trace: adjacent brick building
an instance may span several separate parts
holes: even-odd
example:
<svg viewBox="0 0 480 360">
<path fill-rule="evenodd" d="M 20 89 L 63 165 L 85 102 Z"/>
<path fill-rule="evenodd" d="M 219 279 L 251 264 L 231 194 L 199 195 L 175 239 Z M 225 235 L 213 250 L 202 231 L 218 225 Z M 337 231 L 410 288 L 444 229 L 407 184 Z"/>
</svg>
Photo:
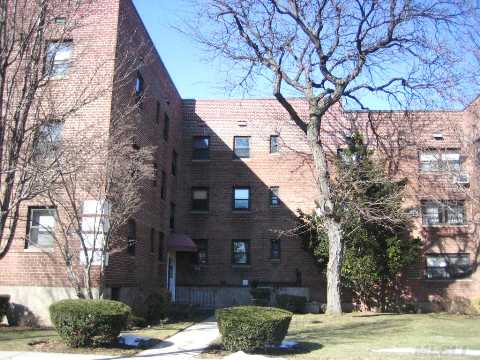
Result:
<svg viewBox="0 0 480 360">
<path fill-rule="evenodd" d="M 247 287 L 256 282 L 286 292 L 304 294 L 313 300 L 325 302 L 325 280 L 311 256 L 305 251 L 293 231 L 298 210 L 313 211 L 316 193 L 311 160 L 305 136 L 274 99 L 235 100 L 182 100 L 130 0 L 102 0 L 85 26 L 72 36 L 72 63 L 70 76 L 58 80 L 65 89 L 77 86 L 76 82 L 90 75 L 96 59 L 108 58 L 103 74 L 112 83 L 122 74 L 116 70 L 131 51 L 139 52 L 145 63 L 129 81 L 128 90 L 115 88 L 64 124 L 64 139 L 75 135 L 76 123 L 87 123 L 89 131 L 105 134 L 126 97 L 142 96 L 142 110 L 136 113 L 136 146 L 154 146 L 156 150 L 154 159 L 155 179 L 144 187 L 142 209 L 131 219 L 130 232 L 123 240 L 136 240 L 135 253 L 127 251 L 112 254 L 106 271 L 108 295 L 131 303 L 143 288 L 168 287 L 178 302 L 192 302 L 207 306 L 221 306 L 249 301 Z M 408 272 L 408 285 L 416 300 L 426 304 L 435 295 L 476 297 L 480 295 L 480 281 L 476 266 L 479 245 L 477 225 L 478 173 L 477 129 L 479 100 L 463 110 L 446 112 L 348 112 L 338 106 L 325 117 L 323 136 L 330 158 L 335 157 L 354 131 L 362 131 L 370 142 L 370 146 L 387 157 L 389 170 L 395 176 L 408 178 L 408 200 L 404 206 L 412 215 L 415 226 L 414 233 L 424 240 L 424 253 L 417 265 Z M 48 321 L 47 305 L 59 299 L 74 296 L 63 265 L 54 246 L 48 249 L 31 246 L 32 216 L 48 216 L 48 212 L 35 215 L 35 208 L 46 205 L 40 199 L 25 204 L 13 246 L 6 257 L 0 261 L 0 293 L 11 293 L 13 302 L 24 306 L 42 321 Z M 306 115 L 308 106 L 301 100 L 291 100 L 300 113 Z M 85 201 L 94 201 L 85 194 Z"/>
</svg>

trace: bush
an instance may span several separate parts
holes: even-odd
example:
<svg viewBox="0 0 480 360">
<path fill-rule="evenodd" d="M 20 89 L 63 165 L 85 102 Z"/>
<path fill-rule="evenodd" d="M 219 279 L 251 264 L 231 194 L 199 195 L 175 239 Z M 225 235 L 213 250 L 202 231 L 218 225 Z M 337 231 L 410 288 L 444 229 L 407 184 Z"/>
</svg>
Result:
<svg viewBox="0 0 480 360">
<path fill-rule="evenodd" d="M 66 344 L 71 347 L 84 347 L 104 343 L 110 343 L 116 340 L 121 331 L 126 328 L 128 318 L 131 312 L 130 307 L 120 302 L 108 300 L 64 300 L 52 304 L 49 309 L 51 320 L 59 335 Z"/>
<path fill-rule="evenodd" d="M 10 304 L 9 305 L 10 297 L 9 295 L 8 295 L 0 295 L 0 321 L 6 316 L 9 310 Z"/>
<path fill-rule="evenodd" d="M 135 315 L 131 313 L 128 319 L 128 329 L 140 328 L 144 328 L 148 326 L 149 325 L 147 320 L 145 318 L 138 316 Z"/>
<path fill-rule="evenodd" d="M 252 306 L 242 306 L 222 309 L 216 311 L 216 317 L 218 322 L 223 344 L 226 350 L 234 352 L 238 351 L 251 352 L 258 350 L 263 350 L 268 347 L 279 345 L 283 340 L 287 334 L 290 322 L 293 314 L 287 310 L 273 308 Z"/>
<path fill-rule="evenodd" d="M 149 295 L 147 297 L 144 304 L 144 318 L 150 323 L 154 323 L 166 318 L 168 315 L 171 303 L 171 297 L 170 292 L 166 289 L 160 289 L 153 292 Z"/>
<path fill-rule="evenodd" d="M 271 290 L 268 288 L 253 288 L 249 290 L 252 297 L 253 303 L 253 305 L 258 306 L 267 306 L 270 304 Z"/>
<path fill-rule="evenodd" d="M 277 306 L 281 308 L 295 313 L 302 313 L 305 311 L 305 307 L 307 300 L 306 296 L 301 296 L 284 294 L 276 295 Z"/>
</svg>

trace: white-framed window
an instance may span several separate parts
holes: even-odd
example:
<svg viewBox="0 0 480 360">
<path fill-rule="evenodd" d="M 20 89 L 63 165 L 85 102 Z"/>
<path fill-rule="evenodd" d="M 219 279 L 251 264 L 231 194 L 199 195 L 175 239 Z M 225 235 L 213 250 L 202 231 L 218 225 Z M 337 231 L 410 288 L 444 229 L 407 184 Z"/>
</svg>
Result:
<svg viewBox="0 0 480 360">
<path fill-rule="evenodd" d="M 46 76 L 51 77 L 63 77 L 67 76 L 69 71 L 71 67 L 73 50 L 73 42 L 70 40 L 66 41 L 52 41 L 47 44 L 47 51 L 45 71 Z"/>
<path fill-rule="evenodd" d="M 470 274 L 472 269 L 470 261 L 470 254 L 466 253 L 458 253 L 454 254 L 426 254 L 426 279 L 456 279 L 465 277 Z"/>
<path fill-rule="evenodd" d="M 464 200 L 443 200 L 441 201 L 422 201 L 422 221 L 424 225 L 462 225 L 466 223 Z"/>
<path fill-rule="evenodd" d="M 29 246 L 40 248 L 50 248 L 54 247 L 55 241 L 54 237 L 55 219 L 56 212 L 55 208 L 35 207 L 30 207 L 28 211 L 28 241 L 26 244 L 26 248 L 31 247 Z"/>
<path fill-rule="evenodd" d="M 424 150 L 419 153 L 420 169 L 421 172 L 436 172 L 453 171 L 457 171 L 461 170 L 461 157 L 459 149 L 430 149 L 428 150 Z"/>
</svg>

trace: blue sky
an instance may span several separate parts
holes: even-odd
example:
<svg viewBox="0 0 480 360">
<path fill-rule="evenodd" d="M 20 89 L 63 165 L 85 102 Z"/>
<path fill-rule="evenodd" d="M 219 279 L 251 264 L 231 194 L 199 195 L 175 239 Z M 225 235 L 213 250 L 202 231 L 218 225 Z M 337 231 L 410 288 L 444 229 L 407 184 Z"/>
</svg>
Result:
<svg viewBox="0 0 480 360">
<path fill-rule="evenodd" d="M 225 74 L 219 70 L 221 66 L 220 59 L 215 62 L 207 62 L 200 46 L 187 36 L 172 27 L 193 16 L 186 10 L 185 1 L 179 0 L 170 1 L 162 0 L 133 0 L 151 36 L 160 55 L 183 98 L 224 98 L 232 96 L 242 96 L 238 93 L 231 94 L 225 90 Z M 264 93 L 259 92 L 251 95 L 269 97 L 270 93 L 266 89 Z"/>
<path fill-rule="evenodd" d="M 256 87 L 247 94 L 240 90 L 230 91 L 226 88 L 227 74 L 222 70 L 226 70 L 221 58 L 213 59 L 208 59 L 203 49 L 193 39 L 174 28 L 193 17 L 192 0 L 133 0 L 135 5 L 149 32 L 160 55 L 183 98 L 195 98 L 199 99 L 220 98 L 259 97 L 263 98 L 272 96 L 271 84 L 258 82 Z M 387 109 L 391 106 L 377 95 L 370 94 L 362 98 L 369 107 L 379 109 Z"/>
</svg>

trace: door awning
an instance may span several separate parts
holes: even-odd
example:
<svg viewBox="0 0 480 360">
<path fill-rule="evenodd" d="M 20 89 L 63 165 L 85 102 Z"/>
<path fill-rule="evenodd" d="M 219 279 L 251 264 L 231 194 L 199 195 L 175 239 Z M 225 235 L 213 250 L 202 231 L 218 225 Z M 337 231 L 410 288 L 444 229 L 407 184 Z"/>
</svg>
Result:
<svg viewBox="0 0 480 360">
<path fill-rule="evenodd" d="M 168 243 L 168 249 L 171 250 L 185 252 L 197 252 L 197 246 L 189 236 L 185 234 L 182 234 L 172 233 L 169 238 Z"/>
</svg>

